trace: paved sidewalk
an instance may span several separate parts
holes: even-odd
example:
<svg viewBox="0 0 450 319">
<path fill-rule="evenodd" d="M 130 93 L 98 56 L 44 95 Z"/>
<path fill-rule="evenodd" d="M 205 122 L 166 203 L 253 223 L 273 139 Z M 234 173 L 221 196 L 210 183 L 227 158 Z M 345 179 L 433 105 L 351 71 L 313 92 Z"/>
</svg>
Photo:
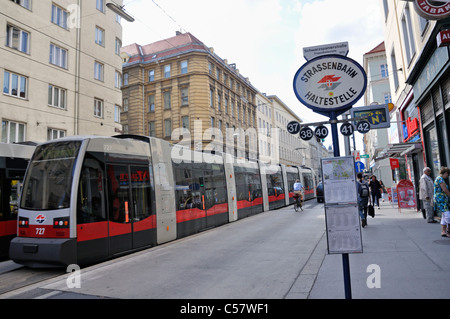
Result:
<svg viewBox="0 0 450 319">
<path fill-rule="evenodd" d="M 444 238 L 440 236 L 441 225 L 438 223 L 430 224 L 423 218 L 422 213 L 409 209 L 404 209 L 400 211 L 389 203 L 383 202 L 379 210 L 375 208 L 376 218 L 369 217 L 368 226 L 362 229 L 363 247 L 363 254 L 349 254 L 352 295 L 353 299 L 394 299 L 398 298 L 407 299 L 435 299 L 450 298 L 449 282 L 450 274 L 450 238 Z M 315 299 L 321 298 L 332 299 L 345 298 L 342 264 L 342 254 L 332 255 L 327 254 L 320 269 L 314 285 L 308 298 Z"/>
</svg>

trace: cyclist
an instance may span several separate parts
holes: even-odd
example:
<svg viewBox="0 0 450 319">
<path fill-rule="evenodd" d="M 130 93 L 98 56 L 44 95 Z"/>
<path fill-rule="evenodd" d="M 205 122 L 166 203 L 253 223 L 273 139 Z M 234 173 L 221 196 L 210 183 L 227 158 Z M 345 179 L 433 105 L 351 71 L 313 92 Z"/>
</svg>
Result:
<svg viewBox="0 0 450 319">
<path fill-rule="evenodd" d="M 302 206 L 303 196 L 304 198 L 303 194 L 304 188 L 301 182 L 297 179 L 294 184 L 293 188 L 294 192 L 294 194 L 293 196 L 295 200 L 294 208 L 300 207 L 303 210 Z"/>
</svg>

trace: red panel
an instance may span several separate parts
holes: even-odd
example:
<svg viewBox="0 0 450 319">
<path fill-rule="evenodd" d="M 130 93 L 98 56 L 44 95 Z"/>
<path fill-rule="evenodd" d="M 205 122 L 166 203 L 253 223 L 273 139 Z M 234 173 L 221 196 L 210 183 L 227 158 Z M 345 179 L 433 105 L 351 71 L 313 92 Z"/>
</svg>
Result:
<svg viewBox="0 0 450 319">
<path fill-rule="evenodd" d="M 0 224 L 0 236 L 6 236 L 15 235 L 17 232 L 17 220 L 12 220 L 8 221 L 1 221 Z"/>
<path fill-rule="evenodd" d="M 103 222 L 80 224 L 77 225 L 77 240 L 78 242 L 108 237 L 108 222 L 104 221 Z"/>
</svg>

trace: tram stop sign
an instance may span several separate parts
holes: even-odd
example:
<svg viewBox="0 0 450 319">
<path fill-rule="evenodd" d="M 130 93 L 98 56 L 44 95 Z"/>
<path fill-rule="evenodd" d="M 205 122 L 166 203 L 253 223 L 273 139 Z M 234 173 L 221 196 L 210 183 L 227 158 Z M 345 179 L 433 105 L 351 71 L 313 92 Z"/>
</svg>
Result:
<svg viewBox="0 0 450 319">
<path fill-rule="evenodd" d="M 295 74 L 293 84 L 295 94 L 300 102 L 317 113 L 327 116 L 333 113 L 337 116 L 349 109 L 362 97 L 366 89 L 367 83 L 367 76 L 362 66 L 355 61 L 345 56 L 337 55 L 324 55 L 313 59 L 304 64 Z"/>
</svg>

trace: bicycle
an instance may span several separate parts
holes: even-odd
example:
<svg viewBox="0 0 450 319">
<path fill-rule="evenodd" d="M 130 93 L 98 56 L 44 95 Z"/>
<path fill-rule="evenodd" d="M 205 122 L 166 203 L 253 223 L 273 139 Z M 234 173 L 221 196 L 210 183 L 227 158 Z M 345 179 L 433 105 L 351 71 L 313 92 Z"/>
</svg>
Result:
<svg viewBox="0 0 450 319">
<path fill-rule="evenodd" d="M 299 207 L 303 212 L 303 200 L 302 196 L 298 194 L 294 194 L 295 201 L 294 204 L 294 208 L 295 212 L 297 212 L 299 211 Z"/>
</svg>

